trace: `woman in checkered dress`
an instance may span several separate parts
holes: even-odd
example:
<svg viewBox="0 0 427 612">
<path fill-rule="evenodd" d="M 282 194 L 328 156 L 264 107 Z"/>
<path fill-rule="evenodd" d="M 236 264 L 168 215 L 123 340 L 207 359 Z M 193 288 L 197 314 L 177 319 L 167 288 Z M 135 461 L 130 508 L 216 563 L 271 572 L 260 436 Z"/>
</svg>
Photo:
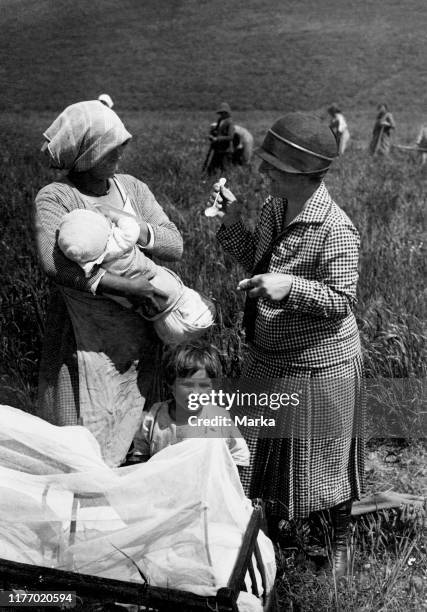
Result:
<svg viewBox="0 0 427 612">
<path fill-rule="evenodd" d="M 248 426 L 241 428 L 251 450 L 252 461 L 242 478 L 247 495 L 264 498 L 273 517 L 290 519 L 307 517 L 312 512 L 330 509 L 336 528 L 336 570 L 345 572 L 345 540 L 352 500 L 359 498 L 363 487 L 364 471 L 362 363 L 359 336 L 353 311 L 356 295 L 359 242 L 358 232 L 346 214 L 333 202 L 322 180 L 337 152 L 336 140 L 328 126 L 315 116 L 304 113 L 291 113 L 276 122 L 268 132 L 260 149 L 256 153 L 263 159 L 259 170 L 268 178 L 270 195 L 264 203 L 255 231 L 249 232 L 242 223 L 240 204 L 227 188 L 215 184 L 212 199 L 219 190 L 224 216 L 217 235 L 222 246 L 252 275 L 239 283 L 239 289 L 247 292 L 244 320 L 248 347 L 242 371 L 249 390 L 294 394 L 294 400 L 276 411 L 251 405 L 237 408 L 237 415 L 274 417 L 276 424 L 273 430 Z"/>
<path fill-rule="evenodd" d="M 168 218 L 146 185 L 132 176 L 116 173 L 118 162 L 131 136 L 115 112 L 98 101 L 88 101 L 69 106 L 57 118 L 44 134 L 45 142 L 43 149 L 48 155 L 52 166 L 68 171 L 65 177 L 46 186 L 37 194 L 35 202 L 35 228 L 38 251 L 42 266 L 53 282 L 51 303 L 49 308 L 39 376 L 38 415 L 57 425 L 82 424 L 90 429 L 98 441 L 105 461 L 114 467 L 123 461 L 142 419 L 142 411 L 155 368 L 156 338 L 149 326 L 137 313 L 108 298 L 108 293 L 126 297 L 136 305 L 148 302 L 156 304 L 156 293 L 149 281 L 149 276 L 121 277 L 97 267 L 87 277 L 80 266 L 65 257 L 57 244 L 58 229 L 62 219 L 70 211 L 81 208 L 96 211 L 99 204 L 114 207 L 136 218 L 140 227 L 138 246 L 149 256 L 153 255 L 166 261 L 180 259 L 182 252 L 182 239 L 176 227 Z"/>
</svg>

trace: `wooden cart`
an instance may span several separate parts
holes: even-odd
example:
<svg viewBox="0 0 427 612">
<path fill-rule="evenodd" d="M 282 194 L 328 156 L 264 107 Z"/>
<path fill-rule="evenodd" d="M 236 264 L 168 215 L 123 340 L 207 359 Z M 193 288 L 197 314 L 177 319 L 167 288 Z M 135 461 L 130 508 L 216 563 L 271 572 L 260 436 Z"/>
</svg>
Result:
<svg viewBox="0 0 427 612">
<path fill-rule="evenodd" d="M 67 571 L 37 566 L 0 559 L 0 590 L 23 589 L 30 591 L 75 591 L 80 601 L 87 602 L 134 604 L 145 607 L 143 609 L 161 612 L 181 611 L 186 612 L 201 611 L 238 612 L 237 599 L 241 590 L 246 590 L 244 579 L 248 572 L 252 585 L 252 593 L 261 598 L 264 612 L 274 612 L 278 611 L 275 590 L 266 598 L 266 575 L 257 541 L 258 535 L 262 521 L 262 507 L 254 507 L 250 520 L 248 524 L 236 562 L 226 587 L 219 589 L 216 596 L 204 597 L 189 592 L 156 587 L 144 584 L 110 579 Z M 254 556 L 262 582 L 264 595 L 259 596 L 253 561 Z M 83 605 L 80 609 L 85 609 Z"/>
</svg>

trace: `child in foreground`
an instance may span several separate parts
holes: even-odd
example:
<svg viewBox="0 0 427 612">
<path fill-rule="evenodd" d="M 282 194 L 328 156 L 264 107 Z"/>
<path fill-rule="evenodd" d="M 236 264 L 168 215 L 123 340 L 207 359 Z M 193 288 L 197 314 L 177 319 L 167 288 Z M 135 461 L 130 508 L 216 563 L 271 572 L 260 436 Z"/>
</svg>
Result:
<svg viewBox="0 0 427 612">
<path fill-rule="evenodd" d="M 166 345 L 173 346 L 201 336 L 214 322 L 215 307 L 213 303 L 195 291 L 185 286 L 175 273 L 162 266 L 157 265 L 136 246 L 140 231 L 139 225 L 132 214 L 125 213 L 115 208 L 102 206 L 96 211 L 85 209 L 74 210 L 65 215 L 59 227 L 58 246 L 67 258 L 79 264 L 88 277 L 96 265 L 112 273 L 130 278 L 140 274 L 144 275 L 156 289 L 160 290 L 165 297 L 156 296 L 159 312 L 139 308 L 138 312 L 145 318 L 152 321 L 157 334 Z M 112 295 L 108 297 L 131 309 L 133 305 L 125 298 Z"/>
<path fill-rule="evenodd" d="M 196 402 L 189 401 L 191 394 L 209 394 L 212 389 L 212 379 L 221 377 L 221 366 L 217 349 L 208 344 L 187 344 L 168 351 L 163 360 L 163 370 L 166 381 L 173 397 L 169 400 L 156 403 L 147 411 L 143 413 L 143 420 L 140 432 L 134 442 L 135 447 L 130 461 L 144 461 L 166 447 L 191 437 L 223 437 L 237 466 L 248 466 L 250 457 L 248 447 L 228 411 L 221 407 L 210 404 L 193 408 Z"/>
</svg>

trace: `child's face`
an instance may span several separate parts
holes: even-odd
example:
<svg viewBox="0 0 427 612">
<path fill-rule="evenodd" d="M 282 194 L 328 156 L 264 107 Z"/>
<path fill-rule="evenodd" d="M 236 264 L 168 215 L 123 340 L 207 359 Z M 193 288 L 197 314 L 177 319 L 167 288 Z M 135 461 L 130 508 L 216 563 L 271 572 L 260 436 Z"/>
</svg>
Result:
<svg viewBox="0 0 427 612">
<path fill-rule="evenodd" d="M 194 374 L 189 375 L 185 378 L 177 378 L 171 389 L 175 399 L 176 407 L 187 412 L 195 413 L 199 412 L 202 407 L 199 404 L 198 407 L 194 407 L 189 406 L 189 398 L 190 394 L 199 395 L 205 393 L 209 393 L 212 389 L 212 382 L 207 373 L 205 368 L 197 370 Z M 194 406 L 196 402 L 193 403 Z"/>
</svg>

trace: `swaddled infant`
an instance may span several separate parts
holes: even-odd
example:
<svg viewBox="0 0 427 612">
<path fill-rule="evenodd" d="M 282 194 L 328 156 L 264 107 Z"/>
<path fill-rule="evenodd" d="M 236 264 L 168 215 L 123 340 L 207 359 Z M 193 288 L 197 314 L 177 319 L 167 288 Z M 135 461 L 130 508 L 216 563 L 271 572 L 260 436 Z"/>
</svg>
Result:
<svg viewBox="0 0 427 612">
<path fill-rule="evenodd" d="M 161 311 L 153 316 L 142 309 L 137 310 L 144 318 L 153 321 L 156 332 L 165 344 L 173 346 L 201 336 L 214 322 L 215 308 L 212 302 L 195 291 L 185 286 L 175 273 L 162 266 L 157 265 L 137 247 L 140 229 L 136 219 L 113 208 L 103 207 L 103 213 L 85 209 L 73 210 L 65 215 L 59 227 L 58 246 L 67 258 L 80 265 L 88 277 L 96 265 L 111 273 L 129 278 L 143 273 L 155 289 L 160 289 L 167 297 L 156 296 Z M 108 296 L 127 308 L 133 307 L 129 301 L 122 297 L 110 295 Z"/>
</svg>

